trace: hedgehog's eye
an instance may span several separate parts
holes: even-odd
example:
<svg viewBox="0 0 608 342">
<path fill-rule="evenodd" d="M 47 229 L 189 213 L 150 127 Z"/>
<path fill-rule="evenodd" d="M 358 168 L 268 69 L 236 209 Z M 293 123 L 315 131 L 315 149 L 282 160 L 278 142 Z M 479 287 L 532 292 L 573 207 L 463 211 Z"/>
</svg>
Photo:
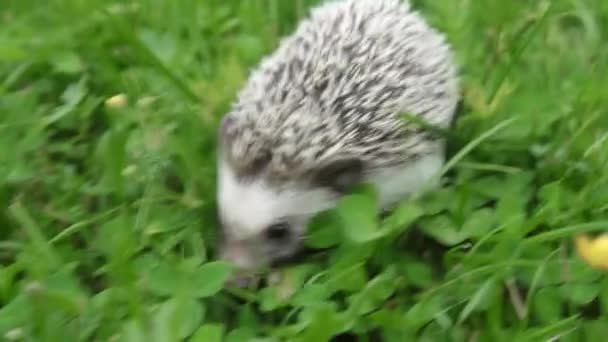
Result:
<svg viewBox="0 0 608 342">
<path fill-rule="evenodd" d="M 286 222 L 281 222 L 279 223 L 273 224 L 266 228 L 265 235 L 268 240 L 275 241 L 282 241 L 289 237 L 290 233 L 290 225 Z"/>
</svg>

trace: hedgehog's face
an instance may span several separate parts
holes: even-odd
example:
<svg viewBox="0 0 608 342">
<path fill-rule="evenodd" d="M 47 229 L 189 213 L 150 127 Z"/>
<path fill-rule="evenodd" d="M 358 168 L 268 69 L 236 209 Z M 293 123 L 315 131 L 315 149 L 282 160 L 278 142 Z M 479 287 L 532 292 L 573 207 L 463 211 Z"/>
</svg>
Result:
<svg viewBox="0 0 608 342">
<path fill-rule="evenodd" d="M 230 152 L 230 141 L 223 130 L 218 160 L 218 192 L 217 196 L 219 213 L 223 234 L 222 258 L 247 271 L 253 271 L 262 266 L 268 266 L 292 256 L 299 251 L 306 236 L 307 227 L 311 219 L 319 213 L 332 207 L 340 195 L 347 191 L 361 180 L 362 165 L 359 161 L 347 159 L 335 160 L 322 163 L 315 169 L 303 176 L 293 177 L 280 181 L 272 178 L 272 156 L 263 158 L 253 167 L 247 163 L 245 170 Z"/>
<path fill-rule="evenodd" d="M 224 244 L 222 250 L 223 258 L 232 262 L 242 269 L 254 269 L 261 266 L 270 264 L 292 256 L 298 251 L 305 236 L 307 226 L 312 216 L 321 211 L 331 206 L 334 201 L 331 193 L 323 189 L 308 189 L 292 187 L 277 187 L 272 185 L 263 178 L 254 178 L 250 179 L 237 177 L 229 165 L 223 164 L 219 170 L 218 202 L 219 212 L 224 238 Z"/>
<path fill-rule="evenodd" d="M 306 235 L 307 227 L 311 219 L 317 214 L 332 207 L 342 192 L 343 180 L 349 181 L 358 179 L 352 175 L 360 173 L 358 168 L 351 168 L 350 162 L 347 169 L 336 178 L 335 166 L 346 166 L 343 162 L 334 163 L 317 174 L 320 178 L 315 179 L 319 181 L 311 184 L 309 179 L 302 181 L 291 181 L 280 186 L 263 178 L 239 178 L 227 163 L 221 161 L 219 169 L 218 204 L 220 218 L 224 235 L 224 244 L 222 250 L 223 258 L 235 263 L 238 267 L 250 270 L 291 257 L 299 250 Z"/>
</svg>

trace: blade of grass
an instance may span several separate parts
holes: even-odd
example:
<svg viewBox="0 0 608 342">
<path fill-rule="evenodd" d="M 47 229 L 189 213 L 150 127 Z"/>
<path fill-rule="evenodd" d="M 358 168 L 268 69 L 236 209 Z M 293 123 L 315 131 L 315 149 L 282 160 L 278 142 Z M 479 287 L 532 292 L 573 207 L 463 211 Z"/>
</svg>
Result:
<svg viewBox="0 0 608 342">
<path fill-rule="evenodd" d="M 527 327 L 530 317 L 528 314 L 530 311 L 530 307 L 533 296 L 543 276 L 548 263 L 559 251 L 559 249 L 555 249 L 555 250 L 545 257 L 534 274 L 529 288 L 526 295 L 525 302 L 525 308 L 526 316 L 524 317 L 523 324 Z"/>
<path fill-rule="evenodd" d="M 54 244 L 61 241 L 70 236 L 74 234 L 84 227 L 104 218 L 120 209 L 122 207 L 116 207 L 95 216 L 94 216 L 87 220 L 81 221 L 73 224 L 67 227 L 60 232 L 52 238 L 50 239 L 49 243 Z"/>
<path fill-rule="evenodd" d="M 521 168 L 504 165 L 494 164 L 481 163 L 471 162 L 463 162 L 459 163 L 461 167 L 473 170 L 486 171 L 491 171 L 504 173 L 511 174 L 517 173 L 522 171 Z"/>
<path fill-rule="evenodd" d="M 508 64 L 498 76 L 498 80 L 492 89 L 488 98 L 488 103 L 492 103 L 507 77 L 511 72 L 514 67 L 518 64 L 526 48 L 529 44 L 534 36 L 540 31 L 541 26 L 545 21 L 553 3 L 547 0 L 540 5 L 543 6 L 541 16 L 539 17 L 528 26 L 527 26 L 517 35 L 519 36 L 523 35 L 527 30 L 528 34 L 524 37 L 519 39 L 520 43 L 514 50 L 511 56 L 510 62 Z"/>
<path fill-rule="evenodd" d="M 423 185 L 418 193 L 418 195 L 425 192 L 436 183 L 446 173 L 474 149 L 492 136 L 496 134 L 501 130 L 505 128 L 516 120 L 514 117 L 501 122 L 471 141 L 466 145 L 447 162 L 442 168 Z"/>
<path fill-rule="evenodd" d="M 456 139 L 457 137 L 452 131 L 442 128 L 430 123 L 424 119 L 419 116 L 408 113 L 404 113 L 400 115 L 402 115 L 405 120 L 426 130 L 442 136 Z"/>
<path fill-rule="evenodd" d="M 11 241 L 0 241 L 0 250 L 11 252 L 17 252 L 23 249 L 23 248 L 22 244 L 17 242 Z"/>
<path fill-rule="evenodd" d="M 538 260 L 516 259 L 505 262 L 498 262 L 494 264 L 486 265 L 474 268 L 466 272 L 460 272 L 454 277 L 445 281 L 442 283 L 428 289 L 420 294 L 418 298 L 424 298 L 433 295 L 442 290 L 448 288 L 469 277 L 479 276 L 488 273 L 498 272 L 503 269 L 514 267 L 521 267 L 538 268 Z"/>
<path fill-rule="evenodd" d="M 491 291 L 496 284 L 496 277 L 492 277 L 485 281 L 481 286 L 473 295 L 461 312 L 458 318 L 457 324 L 461 325 L 488 295 L 488 292 Z"/>
<path fill-rule="evenodd" d="M 47 261 L 51 263 L 54 268 L 61 264 L 61 259 L 42 232 L 41 227 L 37 224 L 24 206 L 20 202 L 16 202 L 9 207 L 9 211 L 20 225 L 35 247 L 39 251 L 46 257 Z"/>
<path fill-rule="evenodd" d="M 122 21 L 112 14 L 106 9 L 102 10 L 102 12 L 108 19 L 119 33 L 155 68 L 173 83 L 176 88 L 179 89 L 186 98 L 195 103 L 202 103 L 202 99 L 182 80 L 161 61 L 132 31 L 125 27 Z"/>
<path fill-rule="evenodd" d="M 524 244 L 529 245 L 541 243 L 571 237 L 575 234 L 580 233 L 590 232 L 602 230 L 608 230 L 608 221 L 594 221 L 591 222 L 573 225 L 557 229 L 552 230 L 548 232 L 538 234 L 531 237 L 527 238 L 523 241 Z"/>
<path fill-rule="evenodd" d="M 557 338 L 558 341 L 560 337 L 562 337 L 566 334 L 576 330 L 580 323 L 579 324 L 580 315 L 577 314 L 552 324 L 545 328 L 539 329 L 525 335 L 520 338 L 516 338 L 515 340 L 520 341 L 553 341 Z"/>
<path fill-rule="evenodd" d="M 516 118 L 512 118 L 503 121 L 470 142 L 464 147 L 446 163 L 439 173 L 439 176 L 442 176 L 464 158 L 469 153 L 483 142 L 503 129 L 514 122 Z"/>
</svg>

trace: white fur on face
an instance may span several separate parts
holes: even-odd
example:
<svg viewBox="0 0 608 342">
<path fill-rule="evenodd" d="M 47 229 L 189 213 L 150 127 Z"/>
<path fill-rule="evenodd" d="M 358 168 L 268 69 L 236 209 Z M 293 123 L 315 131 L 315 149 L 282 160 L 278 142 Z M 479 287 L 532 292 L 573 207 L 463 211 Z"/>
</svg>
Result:
<svg viewBox="0 0 608 342">
<path fill-rule="evenodd" d="M 223 258 L 231 261 L 243 269 L 253 269 L 265 262 L 285 253 L 290 254 L 298 248 L 298 243 L 277 246 L 265 240 L 262 233 L 270 225 L 284 219 L 292 219 L 292 235 L 304 236 L 308 221 L 314 214 L 332 207 L 337 199 L 324 189 L 308 190 L 292 188 L 286 191 L 278 191 L 270 187 L 261 179 L 250 181 L 240 181 L 226 164 L 222 162 L 219 169 L 218 203 L 223 226 L 227 239 L 224 246 Z M 425 156 L 413 163 L 377 171 L 367 175 L 366 181 L 377 187 L 381 208 L 386 208 L 420 191 L 442 166 L 444 161 L 443 152 L 438 152 Z"/>
<path fill-rule="evenodd" d="M 292 190 L 278 191 L 270 187 L 261 179 L 244 182 L 238 180 L 230 168 L 225 164 L 221 164 L 219 171 L 219 184 L 218 199 L 222 220 L 232 239 L 245 240 L 257 236 L 270 225 L 282 218 L 311 215 L 330 208 L 335 204 L 335 200 L 326 190 Z M 378 171 L 368 176 L 367 181 L 375 185 L 379 194 L 381 207 L 386 207 L 408 197 L 418 191 L 439 171 L 445 159 L 440 151 L 423 157 L 414 163 Z M 307 227 L 293 227 L 299 229 L 304 229 Z M 304 233 L 300 231 L 295 233 Z"/>
<path fill-rule="evenodd" d="M 385 208 L 399 201 L 407 198 L 422 190 L 424 186 L 429 186 L 428 190 L 439 185 L 437 182 L 426 184 L 442 168 L 444 161 L 443 151 L 436 151 L 436 153 L 428 154 L 415 162 L 396 167 L 385 169 L 372 174 L 368 179 L 370 183 L 374 184 L 378 191 L 380 199 L 380 205 Z"/>
<path fill-rule="evenodd" d="M 336 202 L 327 191 L 321 189 L 315 190 L 298 190 L 298 189 L 279 191 L 270 187 L 261 179 L 242 181 L 237 178 L 229 166 L 223 163 L 219 169 L 218 203 L 221 217 L 228 234 L 234 239 L 245 240 L 257 236 L 270 225 L 276 223 L 278 219 L 299 216 L 313 215 L 332 206 Z"/>
</svg>

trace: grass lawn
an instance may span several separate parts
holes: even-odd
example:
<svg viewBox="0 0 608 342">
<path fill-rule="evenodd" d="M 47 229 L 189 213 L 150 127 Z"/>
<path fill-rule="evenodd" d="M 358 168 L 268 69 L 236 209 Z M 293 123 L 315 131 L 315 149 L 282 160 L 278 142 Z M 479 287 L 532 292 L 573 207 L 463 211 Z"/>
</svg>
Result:
<svg viewBox="0 0 608 342">
<path fill-rule="evenodd" d="M 215 203 L 215 127 L 252 69 L 318 0 L 137 0 L 129 2 L 94 0 L 0 0 L 0 341 L 286 341 L 537 341 L 604 341 L 608 335 L 608 274 L 589 266 L 576 252 L 574 238 L 584 233 L 591 237 L 608 230 L 608 2 L 603 0 L 412 0 L 434 26 L 445 32 L 454 48 L 462 77 L 464 97 L 453 131 L 449 132 L 449 158 L 441 189 L 402 205 L 379 223 L 369 196 L 355 196 L 311 226 L 310 255 L 270 276 L 262 287 L 238 290 L 223 286 L 231 267 L 215 259 L 219 237 Z M 363 223 L 346 225 L 355 211 Z"/>
</svg>

